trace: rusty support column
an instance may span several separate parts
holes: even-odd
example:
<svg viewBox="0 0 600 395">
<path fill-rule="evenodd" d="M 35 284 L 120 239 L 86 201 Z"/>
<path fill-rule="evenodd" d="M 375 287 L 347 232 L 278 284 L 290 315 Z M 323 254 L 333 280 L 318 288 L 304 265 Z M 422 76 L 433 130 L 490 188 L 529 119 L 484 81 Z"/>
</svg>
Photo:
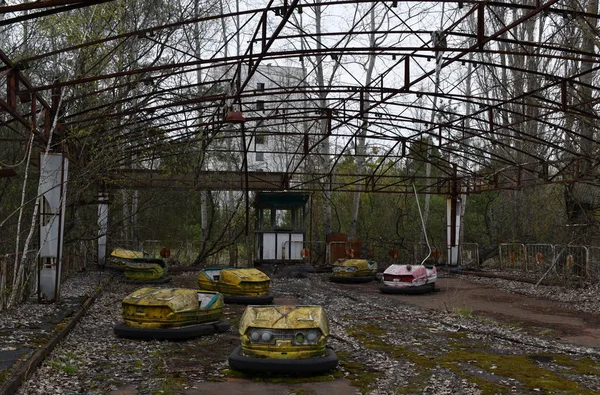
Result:
<svg viewBox="0 0 600 395">
<path fill-rule="evenodd" d="M 249 217 L 250 213 L 249 200 L 249 180 L 248 157 L 248 147 L 246 141 L 246 137 L 245 126 L 242 121 L 241 125 L 241 130 L 243 149 L 243 161 L 242 165 L 244 173 L 244 188 L 245 210 L 245 238 L 247 254 L 247 267 L 253 267 L 253 259 L 251 245 L 251 239 L 249 229 Z"/>
<path fill-rule="evenodd" d="M 479 3 L 477 7 L 477 37 L 478 48 L 481 52 L 484 48 L 485 28 L 485 3 Z"/>
<path fill-rule="evenodd" d="M 7 104 L 11 109 L 16 110 L 17 108 L 17 93 L 19 84 L 18 81 L 18 71 L 14 69 L 10 71 L 7 77 Z"/>
</svg>

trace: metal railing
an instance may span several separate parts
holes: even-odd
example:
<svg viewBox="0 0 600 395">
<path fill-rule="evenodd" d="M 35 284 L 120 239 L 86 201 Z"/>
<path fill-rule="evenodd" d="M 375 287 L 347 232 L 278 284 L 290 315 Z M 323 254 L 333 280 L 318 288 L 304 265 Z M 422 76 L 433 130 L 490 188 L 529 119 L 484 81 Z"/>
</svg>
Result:
<svg viewBox="0 0 600 395">
<path fill-rule="evenodd" d="M 499 246 L 499 269 L 526 273 L 540 275 L 558 282 L 567 282 L 571 280 L 590 280 L 595 282 L 600 281 L 600 247 L 579 245 L 541 244 L 504 243 Z"/>
</svg>

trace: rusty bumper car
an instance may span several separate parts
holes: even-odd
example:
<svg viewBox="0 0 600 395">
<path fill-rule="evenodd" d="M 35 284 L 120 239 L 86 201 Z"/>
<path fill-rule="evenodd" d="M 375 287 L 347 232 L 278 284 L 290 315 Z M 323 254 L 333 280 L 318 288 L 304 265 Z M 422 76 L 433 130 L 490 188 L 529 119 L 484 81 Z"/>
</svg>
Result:
<svg viewBox="0 0 600 395">
<path fill-rule="evenodd" d="M 248 306 L 241 318 L 239 328 L 242 343 L 229 355 L 229 365 L 233 369 L 249 373 L 308 374 L 318 374 L 334 369 L 338 363 L 338 359 L 334 351 L 326 347 L 329 331 L 327 319 L 325 312 L 321 306 Z"/>
<path fill-rule="evenodd" d="M 332 270 L 333 275 L 329 277 L 330 281 L 338 283 L 356 284 L 369 282 L 374 280 L 376 275 L 378 266 L 376 262 L 364 259 L 341 259 L 334 263 Z"/>
<path fill-rule="evenodd" d="M 173 288 L 142 288 L 128 295 L 122 302 L 122 312 L 123 322 L 114 327 L 114 331 L 117 336 L 136 339 L 175 340 L 182 340 L 226 331 L 229 327 L 229 323 L 222 319 L 224 302 L 221 294 L 214 292 L 208 292 L 191 289 Z"/>
<path fill-rule="evenodd" d="M 106 267 L 111 270 L 120 272 L 124 272 L 127 283 L 140 284 L 161 284 L 170 281 L 171 277 L 167 275 L 167 266 L 164 260 L 160 258 L 155 258 L 151 255 L 147 253 L 139 251 L 128 250 L 119 248 L 113 250 L 108 258 Z"/>
<path fill-rule="evenodd" d="M 383 284 L 380 288 L 381 293 L 410 294 L 421 294 L 435 291 L 435 282 L 437 278 L 437 271 L 435 266 L 431 265 L 417 264 L 413 265 L 407 264 L 392 264 L 383 272 Z"/>
<path fill-rule="evenodd" d="M 169 282 L 172 278 L 167 275 L 167 267 L 162 259 L 147 259 L 143 261 L 125 263 L 125 267 L 124 272 L 127 283 L 140 284 L 161 284 Z"/>
<path fill-rule="evenodd" d="M 270 287 L 270 278 L 260 270 L 252 268 L 241 269 L 227 268 L 208 268 L 200 271 L 198 280 L 200 289 L 219 292 L 223 294 L 225 303 L 238 304 L 248 304 L 259 305 L 272 303 L 273 295 L 269 295 Z"/>
<path fill-rule="evenodd" d="M 106 261 L 106 268 L 117 271 L 122 272 L 124 271 L 127 263 L 130 263 L 144 261 L 150 259 L 154 259 L 152 255 L 148 253 L 140 251 L 136 251 L 120 248 L 116 248 L 112 250 Z"/>
</svg>

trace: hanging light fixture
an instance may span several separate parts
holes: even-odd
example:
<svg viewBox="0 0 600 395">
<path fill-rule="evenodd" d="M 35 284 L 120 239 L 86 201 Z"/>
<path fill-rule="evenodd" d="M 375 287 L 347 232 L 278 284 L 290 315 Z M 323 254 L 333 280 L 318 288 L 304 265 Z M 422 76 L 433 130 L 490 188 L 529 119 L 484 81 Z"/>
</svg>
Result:
<svg viewBox="0 0 600 395">
<path fill-rule="evenodd" d="M 244 123 L 245 119 L 241 111 L 231 109 L 227 115 L 225 121 L 231 123 Z"/>
</svg>

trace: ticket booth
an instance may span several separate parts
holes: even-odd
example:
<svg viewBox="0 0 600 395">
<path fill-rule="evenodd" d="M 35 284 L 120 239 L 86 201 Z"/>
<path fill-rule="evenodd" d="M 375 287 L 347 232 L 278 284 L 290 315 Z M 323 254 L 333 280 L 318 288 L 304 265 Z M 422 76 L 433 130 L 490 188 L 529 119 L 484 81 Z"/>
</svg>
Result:
<svg viewBox="0 0 600 395">
<path fill-rule="evenodd" d="M 256 214 L 255 241 L 256 252 L 255 265 L 259 265 L 263 263 L 302 263 L 306 236 L 306 206 L 309 198 L 309 194 L 293 192 L 261 192 L 256 195 L 254 206 Z"/>
</svg>

